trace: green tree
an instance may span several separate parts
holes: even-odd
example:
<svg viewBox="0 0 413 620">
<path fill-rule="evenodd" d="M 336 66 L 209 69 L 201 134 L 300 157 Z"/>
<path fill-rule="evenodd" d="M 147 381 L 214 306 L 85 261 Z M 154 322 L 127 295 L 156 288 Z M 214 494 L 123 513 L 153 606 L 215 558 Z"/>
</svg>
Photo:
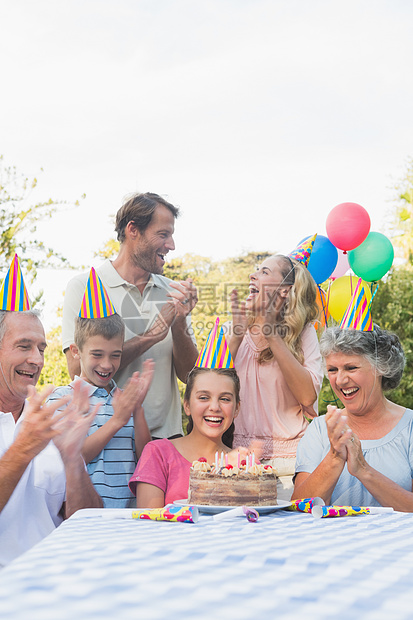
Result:
<svg viewBox="0 0 413 620">
<path fill-rule="evenodd" d="M 38 225 L 46 219 L 50 219 L 58 209 L 70 204 L 76 206 L 80 204 L 78 200 L 73 203 L 61 200 L 55 200 L 51 198 L 45 201 L 36 201 L 35 196 L 35 190 L 38 184 L 38 179 L 34 177 L 30 179 L 19 172 L 15 166 L 7 166 L 2 155 L 0 157 L 0 271 L 6 273 L 16 252 L 18 253 L 23 268 L 25 279 L 34 280 L 38 269 L 42 267 L 70 267 L 67 259 L 52 248 L 46 246 L 38 236 Z M 67 369 L 65 356 L 61 351 L 61 327 L 51 331 L 47 336 L 48 346 L 45 353 L 45 365 L 39 381 L 40 386 L 50 383 L 57 385 L 64 385 L 70 381 Z M 31 306 L 35 307 L 41 299 L 42 292 L 35 299 L 31 298 Z"/>
<path fill-rule="evenodd" d="M 408 408 L 413 408 L 413 285 L 413 269 L 409 266 L 393 270 L 386 282 L 380 285 L 372 306 L 373 321 L 383 328 L 396 333 L 402 342 L 406 356 L 406 367 L 399 387 L 388 393 L 388 397 L 399 404 Z"/>
<path fill-rule="evenodd" d="M 66 201 L 50 199 L 43 201 L 35 201 L 33 194 L 39 180 L 35 177 L 29 179 L 19 172 L 15 166 L 6 166 L 2 155 L 0 158 L 0 270 L 6 271 L 10 265 L 12 259 L 17 250 L 25 272 L 33 281 L 36 276 L 37 269 L 44 266 L 51 267 L 69 267 L 67 259 L 53 249 L 45 245 L 37 235 L 39 222 L 51 218 L 58 208 L 70 204 Z M 79 205 L 78 199 L 73 205 Z"/>
<path fill-rule="evenodd" d="M 38 386 L 40 387 L 51 384 L 57 386 L 68 385 L 71 381 L 67 368 L 66 357 L 62 351 L 61 338 L 61 328 L 60 326 L 53 329 L 46 334 L 47 347 L 45 353 L 45 362 L 43 370 L 40 377 Z"/>
<path fill-rule="evenodd" d="M 413 158 L 409 158 L 404 176 L 401 180 L 395 187 L 396 192 L 395 211 L 392 226 L 392 241 L 399 255 L 411 264 L 413 264 Z"/>
<path fill-rule="evenodd" d="M 103 259 L 112 259 L 118 254 L 120 245 L 118 241 L 113 238 L 108 239 L 102 247 L 94 253 L 94 257 L 99 257 Z"/>
</svg>

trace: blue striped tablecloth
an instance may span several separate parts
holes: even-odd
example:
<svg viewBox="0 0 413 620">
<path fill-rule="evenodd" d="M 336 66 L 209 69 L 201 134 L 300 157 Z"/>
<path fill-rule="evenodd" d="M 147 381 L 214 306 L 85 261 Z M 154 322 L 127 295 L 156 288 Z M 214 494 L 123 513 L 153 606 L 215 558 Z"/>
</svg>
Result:
<svg viewBox="0 0 413 620">
<path fill-rule="evenodd" d="M 118 620 L 138 618 L 145 620 L 185 618 L 218 620 L 223 619 L 289 619 L 299 616 L 320 619 L 360 617 L 364 620 L 381 620 L 413 618 L 413 515 L 400 513 L 316 520 L 310 515 L 280 511 L 260 518 L 257 523 L 249 523 L 243 516 L 216 523 L 208 516 L 201 516 L 198 524 L 156 522 L 126 519 L 103 519 L 97 510 L 89 517 L 77 513 L 43 541 L 0 572 L 0 617 L 5 619 L 44 620 L 84 620 L 89 618 Z"/>
</svg>

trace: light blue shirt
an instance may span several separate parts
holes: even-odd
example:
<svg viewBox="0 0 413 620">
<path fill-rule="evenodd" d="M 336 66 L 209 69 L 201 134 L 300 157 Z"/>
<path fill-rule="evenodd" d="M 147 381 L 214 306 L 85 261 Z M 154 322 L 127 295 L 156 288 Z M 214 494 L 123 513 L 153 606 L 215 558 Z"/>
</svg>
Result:
<svg viewBox="0 0 413 620">
<path fill-rule="evenodd" d="M 413 410 L 407 409 L 394 428 L 382 438 L 374 440 L 361 440 L 361 447 L 366 462 L 372 467 L 408 491 L 412 492 L 413 464 Z M 328 453 L 330 447 L 324 415 L 311 422 L 297 448 L 296 473 L 303 472 L 312 473 Z M 331 503 L 340 506 L 350 505 L 359 506 L 380 506 L 379 502 L 371 495 L 358 479 L 349 474 L 346 464 L 332 494 Z"/>
<path fill-rule="evenodd" d="M 110 440 L 99 454 L 87 465 L 87 469 L 96 490 L 102 498 L 105 508 L 124 508 L 135 507 L 136 501 L 128 486 L 129 480 L 134 472 L 137 463 L 135 449 L 133 416 Z M 88 433 L 90 435 L 103 426 L 113 415 L 112 401 L 114 392 L 117 388 L 115 381 L 109 394 L 104 388 L 97 387 L 85 382 L 89 389 L 89 394 L 91 409 L 97 404 L 101 405 Z M 74 382 L 80 378 L 76 377 L 70 385 L 57 388 L 50 396 L 48 400 L 55 400 L 67 395 L 72 392 Z"/>
</svg>

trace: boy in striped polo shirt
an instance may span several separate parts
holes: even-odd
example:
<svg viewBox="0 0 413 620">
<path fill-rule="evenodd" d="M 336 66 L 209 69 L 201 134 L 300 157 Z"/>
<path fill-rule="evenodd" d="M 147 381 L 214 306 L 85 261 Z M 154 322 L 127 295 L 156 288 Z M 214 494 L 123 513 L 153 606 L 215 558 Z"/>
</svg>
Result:
<svg viewBox="0 0 413 620">
<path fill-rule="evenodd" d="M 117 313 L 101 318 L 86 318 L 76 317 L 75 342 L 70 348 L 73 356 L 80 361 L 81 373 L 71 384 L 56 389 L 50 396 L 49 400 L 57 399 L 72 392 L 74 382 L 82 380 L 89 384 L 90 406 L 98 411 L 92 423 L 82 451 L 89 475 L 97 491 L 101 495 L 105 508 L 123 508 L 134 507 L 134 497 L 128 488 L 128 482 L 134 471 L 144 445 L 151 440 L 142 405 L 152 379 L 154 367 L 152 360 L 145 361 L 141 373 L 135 372 L 121 391 L 117 386 L 113 378 L 120 366 L 125 332 L 123 320 Z"/>
</svg>

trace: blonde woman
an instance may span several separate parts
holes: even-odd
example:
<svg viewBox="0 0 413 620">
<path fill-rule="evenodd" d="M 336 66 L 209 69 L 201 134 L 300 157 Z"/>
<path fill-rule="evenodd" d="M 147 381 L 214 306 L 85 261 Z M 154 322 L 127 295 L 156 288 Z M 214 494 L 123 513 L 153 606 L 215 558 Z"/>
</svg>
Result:
<svg viewBox="0 0 413 620">
<path fill-rule="evenodd" d="M 241 403 L 239 415 L 235 423 L 234 447 L 260 442 L 262 450 L 261 461 L 274 466 L 280 478 L 279 498 L 289 500 L 291 496 L 297 446 L 308 425 L 308 420 L 317 415 L 317 400 L 322 382 L 322 366 L 317 335 L 312 323 L 317 318 L 316 285 L 307 268 L 297 261 L 282 255 L 274 255 L 263 262 L 256 272 L 250 275 L 249 295 L 244 303 L 239 301 L 237 291 L 233 291 L 231 297 L 233 319 L 229 327 L 229 345 L 241 383 Z"/>
</svg>

